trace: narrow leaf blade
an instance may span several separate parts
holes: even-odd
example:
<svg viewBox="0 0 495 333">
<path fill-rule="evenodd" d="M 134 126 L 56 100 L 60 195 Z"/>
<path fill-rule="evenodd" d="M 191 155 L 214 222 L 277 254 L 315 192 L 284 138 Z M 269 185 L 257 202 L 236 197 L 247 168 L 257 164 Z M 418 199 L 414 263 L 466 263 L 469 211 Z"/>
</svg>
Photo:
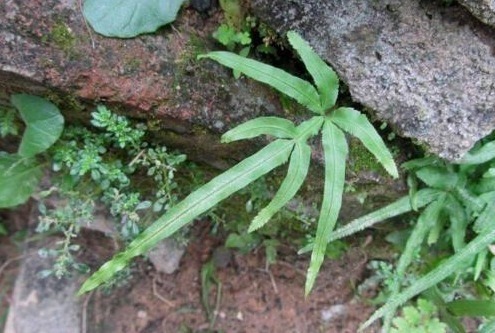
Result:
<svg viewBox="0 0 495 333">
<path fill-rule="evenodd" d="M 345 131 L 357 137 L 363 144 L 377 159 L 383 166 L 389 174 L 398 179 L 398 171 L 392 156 L 390 152 L 379 135 L 378 134 L 372 124 L 368 121 L 367 117 L 356 110 L 351 108 L 347 108 L 343 107 L 336 110 L 330 115 L 332 121 Z"/>
<path fill-rule="evenodd" d="M 445 194 L 441 194 L 438 199 L 429 204 L 419 217 L 408 239 L 405 247 L 399 259 L 392 283 L 390 287 L 390 294 L 389 299 L 393 299 L 399 292 L 408 267 L 411 263 L 418 248 L 420 248 L 425 239 L 428 232 L 432 230 L 437 223 L 445 201 Z M 383 322 L 384 331 L 388 331 L 390 327 L 395 314 L 396 308 L 390 307 L 385 315 L 384 324 Z"/>
<path fill-rule="evenodd" d="M 246 122 L 230 130 L 222 135 L 222 142 L 226 143 L 234 141 L 252 138 L 261 135 L 270 135 L 279 138 L 294 138 L 297 132 L 294 124 L 289 120 L 277 117 L 260 117 Z"/>
<path fill-rule="evenodd" d="M 308 140 L 309 138 L 314 136 L 318 134 L 320 130 L 324 120 L 324 117 L 320 116 L 315 116 L 310 119 L 303 122 L 299 125 L 297 126 L 297 130 L 296 139 L 303 142 Z"/>
<path fill-rule="evenodd" d="M 346 139 L 344 133 L 329 121 L 324 121 L 323 128 L 322 142 L 325 159 L 325 174 L 324 195 L 315 238 L 314 246 L 307 275 L 305 287 L 305 295 L 309 294 L 316 280 L 318 273 L 323 262 L 328 240 L 337 220 L 341 205 L 345 179 L 345 166 L 348 149 Z"/>
<path fill-rule="evenodd" d="M 19 111 L 22 118 L 26 125 L 26 129 L 23 135 L 21 143 L 18 150 L 19 155 L 26 157 L 32 157 L 46 150 L 56 142 L 62 133 L 64 125 L 64 119 L 55 105 L 40 97 L 24 94 L 17 94 L 11 96 L 11 102 Z"/>
<path fill-rule="evenodd" d="M 390 218 L 403 214 L 412 210 L 412 208 L 409 196 L 405 196 L 390 204 L 373 212 L 358 218 L 346 224 L 333 232 L 328 240 L 328 242 L 343 238 L 370 227 L 378 223 Z M 437 190 L 429 189 L 422 189 L 416 193 L 416 204 L 418 209 L 428 204 L 432 201 L 436 199 L 441 192 Z M 313 245 L 311 244 L 299 250 L 298 255 L 312 250 Z"/>
<path fill-rule="evenodd" d="M 305 142 L 297 142 L 297 143 L 291 156 L 287 174 L 279 189 L 271 202 L 263 209 L 259 213 L 253 220 L 249 228 L 248 232 L 254 231 L 260 228 L 270 220 L 274 214 L 280 210 L 284 206 L 293 198 L 303 183 L 307 175 L 311 157 L 311 148 Z"/>
<path fill-rule="evenodd" d="M 390 298 L 387 303 L 377 310 L 360 328 L 361 332 L 375 321 L 381 318 L 392 309 L 399 307 L 412 298 L 424 291 L 434 286 L 452 274 L 465 268 L 478 253 L 482 251 L 495 240 L 495 228 L 479 235 L 458 252 L 447 259 L 433 270 L 415 281 L 407 288 L 394 298 Z"/>
<path fill-rule="evenodd" d="M 208 58 L 216 61 L 225 66 L 238 71 L 251 78 L 269 85 L 284 94 L 292 98 L 315 113 L 321 114 L 323 111 L 319 101 L 319 96 L 316 90 L 310 83 L 277 68 L 251 59 L 245 58 L 233 53 L 221 51 L 207 53 L 206 55 L 201 55 L 197 58 Z"/>
<path fill-rule="evenodd" d="M 452 240 L 452 245 L 455 252 L 461 249 L 465 244 L 465 240 L 466 230 L 469 220 L 465 209 L 462 205 L 456 198 L 451 195 L 447 197 L 447 202 L 445 208 L 449 216 L 450 222 L 450 229 Z"/>
<path fill-rule="evenodd" d="M 129 244 L 126 250 L 118 254 L 114 258 L 107 262 L 85 282 L 79 291 L 79 295 L 90 291 L 109 279 L 118 271 L 124 268 L 131 259 L 146 252 L 158 242 L 167 237 L 218 203 L 245 186 L 282 164 L 286 162 L 294 146 L 294 142 L 287 140 L 276 140 L 255 154 L 249 157 L 204 185 L 169 210 Z"/>
<path fill-rule="evenodd" d="M 453 172 L 449 172 L 446 168 L 433 166 L 426 166 L 416 171 L 415 173 L 417 177 L 431 188 L 446 189 L 444 190 L 450 189 L 455 187 L 459 180 L 459 176 Z"/>
<path fill-rule="evenodd" d="M 300 35 L 293 31 L 287 33 L 288 39 L 293 48 L 298 52 L 308 71 L 312 76 L 320 95 L 321 103 L 324 110 L 326 110 L 334 106 L 338 95 L 339 82 L 338 77 L 334 70 L 330 67 L 315 53 L 311 47 Z"/>
</svg>

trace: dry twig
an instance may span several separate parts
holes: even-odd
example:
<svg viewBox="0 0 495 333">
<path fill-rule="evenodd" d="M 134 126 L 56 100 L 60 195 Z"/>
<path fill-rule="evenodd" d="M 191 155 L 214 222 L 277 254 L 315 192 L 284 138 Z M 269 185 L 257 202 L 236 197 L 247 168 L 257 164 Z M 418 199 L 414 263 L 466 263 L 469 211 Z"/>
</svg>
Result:
<svg viewBox="0 0 495 333">
<path fill-rule="evenodd" d="M 157 280 L 156 275 L 153 279 L 152 287 L 153 291 L 153 295 L 166 304 L 171 307 L 175 307 L 175 304 L 171 301 L 162 296 L 157 290 L 156 283 Z"/>
</svg>

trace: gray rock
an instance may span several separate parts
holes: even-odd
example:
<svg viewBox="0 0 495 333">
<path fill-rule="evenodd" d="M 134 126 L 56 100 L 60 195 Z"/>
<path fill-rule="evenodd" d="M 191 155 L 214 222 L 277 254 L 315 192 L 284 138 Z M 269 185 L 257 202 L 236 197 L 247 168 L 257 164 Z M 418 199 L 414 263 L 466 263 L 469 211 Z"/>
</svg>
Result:
<svg viewBox="0 0 495 333">
<path fill-rule="evenodd" d="M 80 300 L 75 296 L 80 282 L 75 279 L 63 279 L 59 280 L 53 276 L 42 279 L 37 276 L 38 272 L 49 267 L 48 261 L 35 254 L 26 258 L 23 262 L 19 276 L 17 278 L 13 295 L 13 300 L 9 311 L 9 315 L 4 333 L 38 333 L 42 332 L 51 333 L 77 333 L 81 332 L 81 311 Z"/>
<path fill-rule="evenodd" d="M 347 306 L 343 304 L 337 304 L 330 307 L 321 310 L 321 317 L 322 321 L 327 322 L 329 322 L 336 318 L 341 316 L 344 315 L 347 310 Z"/>
<path fill-rule="evenodd" d="M 375 111 L 378 118 L 392 124 L 397 131 L 426 145 L 430 151 L 450 160 L 458 159 L 473 146 L 476 141 L 491 132 L 495 127 L 495 30 L 481 24 L 461 6 L 444 6 L 441 1 L 426 1 L 378 0 L 374 1 L 352 0 L 343 1 L 339 0 L 252 0 L 251 5 L 256 15 L 281 33 L 293 29 L 301 33 L 310 43 L 336 70 L 343 81 L 347 84 L 354 99 Z"/>
<path fill-rule="evenodd" d="M 458 2 L 464 6 L 475 16 L 481 21 L 495 28 L 495 0 L 458 0 Z"/>
<path fill-rule="evenodd" d="M 159 243 L 148 253 L 149 259 L 158 271 L 167 274 L 171 274 L 178 270 L 181 259 L 185 251 L 185 246 L 178 244 L 174 239 L 168 238 Z"/>
</svg>

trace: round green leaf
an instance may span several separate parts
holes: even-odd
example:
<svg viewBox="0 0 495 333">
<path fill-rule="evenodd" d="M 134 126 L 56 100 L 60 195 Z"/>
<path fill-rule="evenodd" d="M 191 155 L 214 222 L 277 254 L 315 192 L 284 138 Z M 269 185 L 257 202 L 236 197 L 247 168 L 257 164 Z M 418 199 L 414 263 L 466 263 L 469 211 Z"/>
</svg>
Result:
<svg viewBox="0 0 495 333">
<path fill-rule="evenodd" d="M 177 13 L 181 6 L 184 0 L 85 0 L 83 8 L 83 13 L 86 19 L 96 32 L 109 37 L 129 38 L 134 37 L 140 34 L 154 32 L 160 27 L 175 20 Z"/>
<path fill-rule="evenodd" d="M 27 201 L 36 188 L 42 175 L 41 167 L 32 159 L 28 158 L 24 158 L 18 155 L 1 154 L 0 157 L 0 208 L 4 208 L 16 206 Z"/>
<path fill-rule="evenodd" d="M 63 131 L 64 123 L 63 117 L 56 106 L 42 98 L 35 96 L 24 94 L 11 95 L 11 102 L 19 111 L 23 120 L 26 124 L 26 128 L 20 145 L 18 150 L 18 154 L 23 157 L 32 157 L 41 152 L 45 151 L 57 141 Z"/>
</svg>

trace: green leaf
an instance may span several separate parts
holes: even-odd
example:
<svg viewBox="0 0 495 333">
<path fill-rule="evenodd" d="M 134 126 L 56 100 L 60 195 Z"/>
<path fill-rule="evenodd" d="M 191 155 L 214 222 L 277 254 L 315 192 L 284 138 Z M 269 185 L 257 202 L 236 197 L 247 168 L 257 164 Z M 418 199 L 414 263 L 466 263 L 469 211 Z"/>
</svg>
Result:
<svg viewBox="0 0 495 333">
<path fill-rule="evenodd" d="M 416 171 L 416 176 L 427 185 L 432 188 L 442 189 L 445 190 L 449 190 L 453 188 L 458 184 L 459 178 L 457 174 L 449 171 L 442 167 L 428 166 L 420 169 Z"/>
<path fill-rule="evenodd" d="M 410 174 L 407 177 L 407 183 L 409 190 L 409 196 L 411 204 L 412 210 L 417 211 L 418 209 L 417 204 L 417 200 L 416 196 L 418 188 L 417 179 L 414 175 Z"/>
<path fill-rule="evenodd" d="M 428 300 L 432 301 L 435 305 L 440 313 L 440 317 L 444 323 L 448 325 L 452 333 L 466 333 L 464 328 L 459 319 L 448 312 L 446 308 L 446 304 L 441 293 L 437 287 L 433 287 L 423 292 L 422 295 L 428 298 Z"/>
<path fill-rule="evenodd" d="M 440 213 L 443 208 L 445 200 L 445 193 L 436 200 L 430 203 L 421 214 L 408 239 L 405 248 L 402 253 L 397 264 L 397 266 L 392 285 L 390 287 L 390 294 L 389 299 L 394 299 L 399 292 L 407 270 L 419 248 L 420 248 L 425 239 L 428 232 L 433 229 L 439 219 Z M 395 314 L 396 308 L 389 308 L 385 316 L 384 325 L 384 331 L 387 331 Z"/>
<path fill-rule="evenodd" d="M 404 163 L 401 165 L 405 170 L 410 171 L 416 170 L 423 167 L 430 166 L 444 166 L 444 164 L 442 160 L 435 156 L 430 156 L 426 157 L 414 159 Z"/>
<path fill-rule="evenodd" d="M 33 159 L 22 157 L 18 155 L 0 154 L 0 208 L 4 208 L 13 207 L 26 202 L 37 187 L 42 175 L 42 168 Z"/>
<path fill-rule="evenodd" d="M 412 208 L 409 196 L 406 196 L 399 199 L 395 202 L 373 212 L 358 218 L 346 224 L 333 232 L 327 242 L 329 242 L 346 237 L 355 233 L 361 231 L 387 219 L 403 214 L 412 210 Z M 420 208 L 428 204 L 437 198 L 442 192 L 432 189 L 422 189 L 416 193 L 417 202 L 416 200 L 417 208 Z M 300 250 L 298 254 L 305 253 L 312 250 L 313 245 L 309 244 Z"/>
<path fill-rule="evenodd" d="M 84 0 L 83 11 L 84 16 L 94 30 L 103 35 L 110 37 L 128 38 L 136 36 L 140 34 L 154 32 L 160 27 L 175 20 L 177 13 L 184 1 L 185 0 L 105 0 Z"/>
<path fill-rule="evenodd" d="M 106 263 L 86 281 L 78 293 L 82 294 L 95 288 L 112 277 L 117 272 L 125 267 L 132 258 L 144 253 L 161 240 L 171 235 L 176 231 L 229 196 L 280 165 L 286 162 L 294 146 L 293 141 L 279 139 L 271 143 L 255 154 L 247 158 L 215 178 L 192 193 L 179 203 L 171 208 L 160 218 L 133 240 L 129 245 L 126 250 L 118 254 L 111 260 Z"/>
<path fill-rule="evenodd" d="M 452 195 L 448 195 L 446 205 L 445 203 L 445 208 L 449 216 L 450 222 L 450 229 L 453 247 L 455 252 L 459 250 L 464 247 L 465 243 L 466 228 L 469 222 L 469 220 L 465 210 L 461 203 Z"/>
<path fill-rule="evenodd" d="M 51 103 L 40 97 L 24 94 L 11 95 L 11 102 L 19 111 L 26 127 L 18 152 L 22 157 L 32 157 L 46 150 L 56 142 L 62 133 L 64 125 L 64 120 L 57 107 Z"/>
<path fill-rule="evenodd" d="M 330 119 L 345 131 L 358 138 L 363 144 L 377 159 L 384 167 L 389 174 L 398 179 L 398 171 L 392 156 L 390 152 L 385 145 L 383 141 L 365 115 L 352 108 L 343 107 L 336 110 L 330 115 Z"/>
<path fill-rule="evenodd" d="M 495 302 L 488 300 L 457 300 L 447 303 L 447 308 L 456 316 L 491 317 L 495 316 Z"/>
<path fill-rule="evenodd" d="M 236 36 L 236 32 L 234 28 L 229 26 L 226 24 L 221 24 L 213 34 L 212 36 L 222 44 L 227 47 L 234 43 L 235 38 Z"/>
<path fill-rule="evenodd" d="M 328 240 L 337 220 L 341 205 L 345 179 L 345 168 L 348 149 L 344 133 L 328 120 L 323 123 L 322 142 L 325 160 L 325 174 L 324 193 L 322 205 L 316 233 L 316 236 L 305 286 L 305 295 L 309 294 L 314 284 L 323 261 L 327 246 Z"/>
<path fill-rule="evenodd" d="M 294 138 L 297 132 L 294 124 L 289 120 L 277 117 L 260 117 L 249 121 L 248 121 L 234 128 L 223 134 L 221 140 L 223 143 L 252 138 L 261 135 L 270 135 L 279 138 Z"/>
<path fill-rule="evenodd" d="M 238 249 L 241 253 L 246 254 L 258 245 L 260 240 L 256 235 L 252 234 L 242 233 L 244 234 L 230 233 L 227 238 L 225 242 L 225 248 L 234 248 Z"/>
<path fill-rule="evenodd" d="M 478 233 L 482 233 L 491 228 L 493 228 L 493 218 L 495 215 L 495 191 L 491 192 L 482 195 L 480 198 L 487 203 L 486 205 L 479 215 L 475 221 L 473 226 L 473 230 Z"/>
<path fill-rule="evenodd" d="M 451 275 L 466 268 L 477 254 L 482 251 L 495 240 L 495 227 L 485 233 L 479 235 L 470 242 L 462 249 L 452 256 L 447 259 L 430 272 L 416 280 L 407 288 L 395 297 L 388 300 L 387 303 L 377 310 L 360 328 L 361 331 L 370 326 L 372 323 L 419 294 L 425 290 L 434 286 Z"/>
<path fill-rule="evenodd" d="M 0 236 L 4 236 L 8 235 L 8 232 L 5 226 L 0 221 Z"/>
<path fill-rule="evenodd" d="M 313 50 L 310 45 L 295 32 L 289 31 L 287 34 L 288 39 L 293 48 L 298 52 L 308 71 L 312 76 L 318 90 L 322 107 L 325 111 L 335 105 L 338 95 L 339 81 L 337 76 L 333 69 L 326 64 Z"/>
<path fill-rule="evenodd" d="M 462 164 L 481 164 L 491 160 L 495 158 L 495 141 L 483 144 L 479 149 L 474 149 L 466 154 L 463 158 L 459 163 Z"/>
<path fill-rule="evenodd" d="M 280 69 L 251 59 L 245 58 L 233 53 L 221 51 L 217 51 L 198 56 L 198 59 L 209 58 L 216 61 L 225 66 L 238 71 L 255 80 L 269 85 L 284 94 L 294 99 L 302 105 L 314 112 L 320 114 L 324 111 L 320 105 L 319 96 L 314 86 L 307 82 Z"/>
<path fill-rule="evenodd" d="M 478 254 L 475 262 L 473 276 L 473 281 L 477 281 L 481 275 L 481 274 L 485 267 L 487 260 L 488 252 L 487 248 L 479 253 Z"/>
<path fill-rule="evenodd" d="M 324 117 L 319 116 L 315 116 L 310 119 L 303 122 L 298 126 L 297 125 L 297 130 L 296 139 L 299 141 L 307 141 L 309 138 L 318 134 L 320 130 L 324 120 Z"/>
<path fill-rule="evenodd" d="M 277 212 L 289 202 L 295 195 L 303 183 L 307 175 L 308 170 L 311 158 L 311 148 L 304 142 L 297 142 L 290 159 L 290 162 L 287 174 L 279 189 L 272 200 L 265 208 L 261 210 L 253 220 L 249 228 L 248 232 L 254 231 L 260 228 L 270 220 L 276 212 Z"/>
</svg>

